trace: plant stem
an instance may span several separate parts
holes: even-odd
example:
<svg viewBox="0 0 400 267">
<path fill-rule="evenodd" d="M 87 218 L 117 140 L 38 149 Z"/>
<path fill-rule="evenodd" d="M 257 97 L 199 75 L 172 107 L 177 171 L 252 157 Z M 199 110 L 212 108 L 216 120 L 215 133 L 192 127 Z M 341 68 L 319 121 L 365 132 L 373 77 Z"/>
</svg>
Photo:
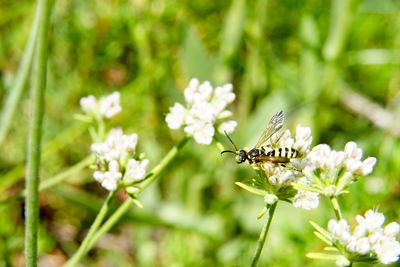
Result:
<svg viewBox="0 0 400 267">
<path fill-rule="evenodd" d="M 139 192 L 143 191 L 146 188 L 160 175 L 162 171 L 166 169 L 166 168 L 172 161 L 176 156 L 181 149 L 187 142 L 190 139 L 187 135 L 183 140 L 172 148 L 157 166 L 153 168 L 151 172 L 146 176 L 145 180 L 141 183 L 139 188 L 140 190 Z"/>
<path fill-rule="evenodd" d="M 131 205 L 134 201 L 131 197 L 122 203 L 122 204 L 102 226 L 96 233 L 90 242 L 88 246 L 89 249 L 95 245 L 99 239 L 113 227 L 120 219 L 129 209 Z"/>
<path fill-rule="evenodd" d="M 337 198 L 333 196 L 333 197 L 330 198 L 330 201 L 332 205 L 332 207 L 335 213 L 337 220 L 339 220 L 343 218 L 342 215 L 339 204 Z"/>
<path fill-rule="evenodd" d="M 12 120 L 11 120 L 15 112 L 17 105 L 22 94 L 23 90 L 26 86 L 30 72 L 33 56 L 38 29 L 39 19 L 42 13 L 39 13 L 39 9 L 37 9 L 34 19 L 32 23 L 32 26 L 23 54 L 15 79 L 7 97 L 4 103 L 3 108 L 1 113 L 0 134 L 0 145 L 2 144 L 10 127 Z"/>
<path fill-rule="evenodd" d="M 261 232 L 259 238 L 257 242 L 257 246 L 252 260 L 251 267 L 253 267 L 257 266 L 258 261 L 265 242 L 272 220 L 274 213 L 275 210 L 278 202 L 273 203 L 269 209 L 269 212 L 268 219 Z"/>
<path fill-rule="evenodd" d="M 76 265 L 79 261 L 94 245 L 102 236 L 110 230 L 129 209 L 132 203 L 134 203 L 134 199 L 129 198 L 121 205 L 99 229 L 95 231 L 91 232 L 89 230 L 90 236 L 88 234 L 84 241 L 86 243 L 82 243 L 78 251 L 63 267 L 71 267 Z M 175 158 L 178 154 L 181 149 L 187 142 L 190 138 L 186 136 L 183 140 L 172 148 L 157 166 L 155 166 L 151 172 L 147 175 L 146 180 L 144 180 L 139 189 L 139 193 L 151 184 L 166 168 Z M 86 248 L 81 248 L 84 246 Z"/>
<path fill-rule="evenodd" d="M 90 155 L 74 165 L 60 173 L 56 175 L 44 180 L 40 182 L 39 189 L 39 191 L 42 191 L 52 187 L 62 182 L 66 179 L 70 177 L 75 173 L 83 169 L 92 163 L 94 159 L 93 155 Z"/>
<path fill-rule="evenodd" d="M 75 266 L 84 255 L 88 252 L 90 248 L 91 240 L 99 228 L 105 217 L 106 216 L 111 204 L 112 200 L 113 200 L 116 193 L 116 189 L 115 191 L 110 192 L 108 196 L 104 202 L 92 225 L 91 226 L 88 233 L 80 246 L 78 250 L 72 257 L 64 266 Z"/>
<path fill-rule="evenodd" d="M 34 59 L 34 67 L 32 72 L 31 101 L 30 120 L 28 134 L 28 148 L 26 174 L 26 191 L 27 189 L 25 216 L 26 220 L 25 227 L 25 266 L 37 266 L 37 243 L 39 220 L 39 195 L 38 191 L 39 183 L 39 174 L 41 150 L 41 142 L 43 115 L 44 99 L 46 83 L 46 74 L 47 52 L 50 0 L 39 0 L 37 6 L 37 13 L 39 18 L 38 27 L 38 33 L 36 43 Z"/>
</svg>

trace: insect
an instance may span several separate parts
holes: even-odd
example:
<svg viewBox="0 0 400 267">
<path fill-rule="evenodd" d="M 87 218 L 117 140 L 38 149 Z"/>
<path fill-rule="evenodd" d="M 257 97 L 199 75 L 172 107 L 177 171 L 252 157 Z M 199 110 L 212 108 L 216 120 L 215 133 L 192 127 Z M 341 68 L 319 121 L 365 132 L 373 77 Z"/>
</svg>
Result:
<svg viewBox="0 0 400 267">
<path fill-rule="evenodd" d="M 255 163 L 271 162 L 274 163 L 286 163 L 290 161 L 290 159 L 299 157 L 301 155 L 299 151 L 293 148 L 283 147 L 276 148 L 272 148 L 271 145 L 264 145 L 271 137 L 275 133 L 282 128 L 284 119 L 284 115 L 283 111 L 279 111 L 272 117 L 264 130 L 255 146 L 251 150 L 245 149 L 240 149 L 239 151 L 233 141 L 225 131 L 225 134 L 236 150 L 226 150 L 221 152 L 221 154 L 228 152 L 236 154 L 236 160 L 238 164 L 245 162 L 247 160 L 250 164 Z"/>
</svg>

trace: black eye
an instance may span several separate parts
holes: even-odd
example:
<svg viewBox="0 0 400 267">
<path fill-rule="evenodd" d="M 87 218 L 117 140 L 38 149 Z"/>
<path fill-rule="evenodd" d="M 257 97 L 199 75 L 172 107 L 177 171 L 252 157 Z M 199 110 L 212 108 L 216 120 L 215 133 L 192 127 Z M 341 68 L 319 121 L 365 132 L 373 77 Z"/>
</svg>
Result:
<svg viewBox="0 0 400 267">
<path fill-rule="evenodd" d="M 239 154 L 237 160 L 238 163 L 241 163 L 245 161 L 247 157 L 246 152 L 242 150 L 239 152 Z"/>
</svg>

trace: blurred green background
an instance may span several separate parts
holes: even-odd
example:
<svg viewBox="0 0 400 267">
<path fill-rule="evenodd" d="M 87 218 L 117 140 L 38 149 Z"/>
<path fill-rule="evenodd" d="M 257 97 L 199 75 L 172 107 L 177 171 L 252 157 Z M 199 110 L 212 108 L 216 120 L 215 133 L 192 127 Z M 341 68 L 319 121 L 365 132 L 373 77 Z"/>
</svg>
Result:
<svg viewBox="0 0 400 267">
<path fill-rule="evenodd" d="M 231 82 L 238 97 L 232 108 L 239 125 L 232 137 L 239 146 L 252 146 L 272 114 L 281 109 L 286 112 L 286 127 L 294 131 L 296 124 L 311 126 L 315 144 L 326 143 L 340 151 L 347 141 L 354 140 L 364 151 L 364 156 L 375 156 L 378 160 L 374 172 L 353 185 L 349 194 L 339 199 L 348 221 L 368 209 L 377 208 L 386 215 L 387 221 L 399 221 L 400 169 L 400 2 L 387 0 L 346 1 L 244 0 L 222 1 L 197 0 L 191 1 L 134 0 L 128 1 L 73 1 L 59 0 L 54 3 L 51 24 L 41 175 L 43 179 L 56 175 L 85 158 L 89 153 L 90 141 L 86 125 L 74 119 L 74 114 L 79 113 L 79 99 L 89 94 L 100 96 L 119 90 L 124 111 L 112 120 L 111 126 L 122 126 L 127 133 L 139 133 L 139 151 L 143 151 L 153 167 L 172 146 L 183 137 L 182 132 L 168 130 L 164 117 L 175 101 L 183 101 L 183 90 L 192 77 L 210 81 L 215 85 Z M 255 172 L 243 165 L 238 166 L 231 157 L 221 157 L 216 146 L 202 146 L 190 142 L 165 174 L 140 197 L 145 209 L 133 208 L 113 230 L 105 236 L 82 262 L 82 266 L 248 266 L 263 222 L 257 221 L 256 216 L 263 206 L 263 199 L 237 188 L 233 182 L 251 179 Z M 40 213 L 41 223 L 39 245 L 41 266 L 59 266 L 74 253 L 88 230 L 107 192 L 94 181 L 88 168 L 40 194 Z M 28 113 L 28 89 L 21 100 L 9 134 L 0 149 L 0 266 L 23 266 L 23 199 L 15 198 L 24 188 L 24 166 Z M 309 219 L 325 225 L 334 215 L 325 199 L 318 210 L 304 211 L 283 203 L 278 206 L 260 262 L 260 266 L 328 266 L 332 263 L 314 261 L 306 258 L 304 253 L 322 251 L 323 243 L 313 236 Z M 0 40 L 1 98 L 5 99 L 13 82 L 32 23 L 35 6 L 31 1 L 1 0 L 0 5 Z M 228 146 L 227 140 L 219 134 L 217 139 Z M 126 196 L 120 193 L 116 208 Z"/>
</svg>

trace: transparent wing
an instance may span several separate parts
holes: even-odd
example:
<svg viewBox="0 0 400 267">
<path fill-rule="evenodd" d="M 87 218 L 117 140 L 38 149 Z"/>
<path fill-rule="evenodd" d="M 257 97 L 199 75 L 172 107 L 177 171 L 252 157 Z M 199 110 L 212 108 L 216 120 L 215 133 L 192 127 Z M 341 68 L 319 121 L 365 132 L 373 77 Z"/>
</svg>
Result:
<svg viewBox="0 0 400 267">
<path fill-rule="evenodd" d="M 275 133 L 280 129 L 282 128 L 284 119 L 284 115 L 283 111 L 279 111 L 272 117 L 266 127 L 255 146 L 255 148 L 259 148 L 262 145 Z"/>
</svg>

